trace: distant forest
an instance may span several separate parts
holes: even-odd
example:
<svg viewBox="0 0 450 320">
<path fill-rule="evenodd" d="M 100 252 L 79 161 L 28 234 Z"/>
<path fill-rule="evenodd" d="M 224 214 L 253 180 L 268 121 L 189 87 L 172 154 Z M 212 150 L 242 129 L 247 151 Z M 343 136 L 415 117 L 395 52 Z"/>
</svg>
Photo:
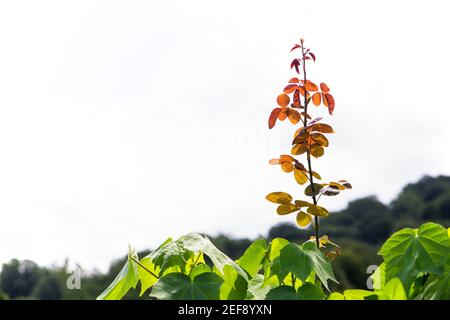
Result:
<svg viewBox="0 0 450 320">
<path fill-rule="evenodd" d="M 368 277 L 367 266 L 381 263 L 376 250 L 387 238 L 393 232 L 405 227 L 415 228 L 427 221 L 436 222 L 448 228 L 450 224 L 450 176 L 443 176 L 433 177 L 425 176 L 416 183 L 408 184 L 390 204 L 382 204 L 375 196 L 363 198 L 350 202 L 345 209 L 331 214 L 326 223 L 321 228 L 321 234 L 326 234 L 335 242 L 343 247 L 342 255 L 336 258 L 334 262 L 334 269 L 340 285 L 335 285 L 333 290 L 340 291 L 349 288 L 364 288 Z M 70 275 L 66 266 L 49 268 L 40 266 L 32 261 L 27 260 L 21 261 L 14 259 L 2 265 L 0 276 L 0 299 L 94 299 L 111 283 L 122 267 L 125 257 L 112 262 L 108 272 L 104 274 L 96 272 L 83 276 L 80 290 L 67 290 L 66 281 Z M 265 236 L 269 240 L 278 237 L 286 238 L 291 241 L 304 242 L 312 233 L 308 230 L 302 230 L 290 223 L 284 223 L 273 226 Z M 223 235 L 210 237 L 213 243 L 220 249 L 234 259 L 240 256 L 246 248 L 254 239 L 238 239 Z M 136 294 L 133 290 L 126 298 L 131 299 L 136 298 Z M 149 251 L 140 252 L 138 256 L 145 256 Z"/>
</svg>

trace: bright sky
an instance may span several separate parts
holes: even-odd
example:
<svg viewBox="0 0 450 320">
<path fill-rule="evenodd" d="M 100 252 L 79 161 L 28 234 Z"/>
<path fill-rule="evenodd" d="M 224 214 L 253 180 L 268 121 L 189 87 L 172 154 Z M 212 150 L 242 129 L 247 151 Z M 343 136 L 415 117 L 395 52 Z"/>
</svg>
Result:
<svg viewBox="0 0 450 320">
<path fill-rule="evenodd" d="M 345 178 L 353 183 L 354 190 L 324 203 L 331 209 L 342 209 L 350 200 L 372 194 L 388 203 L 407 182 L 413 182 L 425 174 L 450 174 L 449 126 L 450 104 L 447 98 L 450 71 L 448 33 L 450 26 L 448 1 L 193 1 L 2 1 L 0 10 L 0 264 L 14 257 L 31 259 L 43 264 L 60 263 L 67 257 L 87 268 L 106 268 L 111 260 L 125 254 L 129 244 L 141 249 L 155 246 L 170 236 L 176 237 L 189 232 L 226 233 L 237 236 L 253 237 L 264 233 L 277 222 L 294 220 L 289 216 L 281 218 L 274 213 L 275 206 L 263 198 L 268 192 L 283 190 L 300 197 L 302 192 L 291 176 L 267 164 L 270 158 L 289 152 L 293 126 L 282 122 L 269 132 L 267 118 L 287 80 L 294 75 L 289 68 L 291 46 L 302 36 L 317 55 L 317 65 L 309 64 L 311 81 L 328 83 L 336 100 L 335 115 L 330 119 L 323 107 L 314 111 L 334 127 L 336 132 L 324 157 L 314 161 L 314 167 L 327 181 Z"/>
</svg>

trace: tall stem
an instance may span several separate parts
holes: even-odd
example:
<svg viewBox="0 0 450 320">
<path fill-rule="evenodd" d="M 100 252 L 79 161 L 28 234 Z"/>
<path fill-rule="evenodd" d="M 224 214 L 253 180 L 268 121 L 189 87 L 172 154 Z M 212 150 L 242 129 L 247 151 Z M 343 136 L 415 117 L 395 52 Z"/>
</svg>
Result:
<svg viewBox="0 0 450 320">
<path fill-rule="evenodd" d="M 312 195 L 314 205 L 317 205 L 317 200 L 315 192 L 314 183 L 314 178 L 312 172 L 311 157 L 309 148 L 306 152 L 307 154 L 307 162 L 309 178 L 311 188 L 313 196 Z M 318 216 L 314 216 L 314 221 L 315 237 L 317 248 L 321 247 L 320 246 L 319 237 L 319 220 Z M 304 85 L 305 87 L 307 79 L 306 74 L 306 64 L 304 46 L 303 47 L 303 41 L 301 42 L 303 69 Z M 304 103 L 304 117 L 303 122 L 305 128 L 307 124 L 307 115 L 308 101 L 306 93 L 306 89 L 305 88 Z"/>
</svg>

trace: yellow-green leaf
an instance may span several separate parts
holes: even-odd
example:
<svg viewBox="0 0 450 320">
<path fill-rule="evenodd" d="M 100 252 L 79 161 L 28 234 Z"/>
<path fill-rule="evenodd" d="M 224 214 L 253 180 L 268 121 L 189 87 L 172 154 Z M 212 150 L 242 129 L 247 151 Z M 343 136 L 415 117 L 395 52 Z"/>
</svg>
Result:
<svg viewBox="0 0 450 320">
<path fill-rule="evenodd" d="M 311 147 L 311 155 L 317 158 L 318 158 L 324 155 L 324 148 L 321 146 L 316 144 Z"/>
<path fill-rule="evenodd" d="M 282 192 L 272 192 L 266 196 L 266 199 L 274 203 L 283 204 L 287 204 L 291 202 L 292 200 L 292 196 L 286 193 Z"/>
<path fill-rule="evenodd" d="M 311 203 L 306 201 L 300 200 L 295 200 L 295 205 L 299 208 L 304 207 L 308 207 L 314 205 Z"/>
<path fill-rule="evenodd" d="M 304 171 L 299 170 L 295 169 L 294 170 L 294 176 L 296 181 L 301 185 L 306 184 L 304 183 L 308 182 L 308 179 Z"/>
<path fill-rule="evenodd" d="M 321 180 L 322 179 L 319 173 L 318 173 L 314 171 L 312 171 L 312 173 L 313 177 L 314 177 L 319 180 Z"/>
<path fill-rule="evenodd" d="M 290 204 L 281 204 L 277 209 L 277 213 L 280 215 L 285 215 L 293 212 L 298 210 L 297 206 L 293 205 L 295 204 L 288 203 Z"/>
<path fill-rule="evenodd" d="M 307 151 L 307 147 L 308 148 L 306 143 L 301 143 L 303 144 L 297 144 L 293 146 L 291 150 L 291 154 L 295 155 L 299 155 L 305 153 Z"/>
<path fill-rule="evenodd" d="M 328 210 L 323 207 L 315 205 L 314 205 L 307 208 L 307 212 L 311 214 L 312 215 L 316 216 L 327 217 L 329 214 Z"/>
<path fill-rule="evenodd" d="M 301 227 L 305 227 L 307 226 L 311 223 L 311 219 L 312 219 L 310 215 L 301 211 L 297 214 L 296 219 L 297 224 Z"/>
</svg>

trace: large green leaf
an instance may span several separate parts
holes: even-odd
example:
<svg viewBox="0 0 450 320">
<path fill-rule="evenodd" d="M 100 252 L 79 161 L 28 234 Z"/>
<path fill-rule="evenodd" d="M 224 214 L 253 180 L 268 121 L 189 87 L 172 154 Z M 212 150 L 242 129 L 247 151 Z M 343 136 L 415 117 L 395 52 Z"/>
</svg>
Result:
<svg viewBox="0 0 450 320">
<path fill-rule="evenodd" d="M 185 248 L 182 243 L 178 241 L 168 240 L 161 246 L 157 249 L 152 252 L 146 257 L 150 258 L 154 265 L 160 268 L 162 274 L 167 269 L 176 266 L 180 267 L 183 272 L 186 266 L 186 262 L 194 255 L 193 252 Z"/>
<path fill-rule="evenodd" d="M 156 267 L 148 256 L 140 260 L 140 265 L 137 266 L 138 274 L 141 285 L 141 289 L 140 296 L 142 296 L 145 292 L 147 290 L 153 286 L 156 282 L 157 282 L 158 278 L 154 276 L 159 274 L 159 267 Z"/>
<path fill-rule="evenodd" d="M 266 300 L 323 300 L 326 296 L 320 288 L 310 283 L 305 283 L 303 286 L 299 287 L 297 291 L 291 286 L 287 286 L 283 285 L 270 290 L 266 297 Z"/>
<path fill-rule="evenodd" d="M 253 242 L 247 249 L 244 253 L 236 262 L 252 277 L 254 277 L 262 267 L 262 263 L 266 255 L 267 249 L 267 244 L 264 239 L 260 239 Z"/>
<path fill-rule="evenodd" d="M 450 300 L 450 273 L 440 277 L 432 277 L 427 285 L 424 290 L 422 295 L 423 299 L 432 300 Z"/>
<path fill-rule="evenodd" d="M 189 234 L 178 239 L 178 242 L 182 243 L 185 248 L 192 251 L 197 252 L 201 251 L 208 256 L 219 271 L 223 274 L 223 269 L 225 265 L 231 265 L 244 279 L 248 280 L 248 277 L 246 273 L 239 265 L 226 255 L 214 246 L 210 240 L 206 237 L 202 236 L 198 234 Z"/>
<path fill-rule="evenodd" d="M 381 290 L 375 290 L 374 293 L 378 296 L 378 300 L 406 300 L 407 298 L 403 285 L 399 278 L 394 278 L 389 281 Z"/>
<path fill-rule="evenodd" d="M 132 259 L 138 260 L 138 256 L 134 249 L 129 248 L 128 258 L 125 264 L 117 276 L 114 280 L 108 287 L 108 288 L 97 297 L 97 300 L 120 300 L 131 288 L 135 288 L 138 282 L 139 278 L 138 270 L 136 263 Z"/>
<path fill-rule="evenodd" d="M 220 292 L 220 300 L 243 300 L 247 295 L 248 283 L 234 268 L 229 265 L 225 265 L 223 269 L 223 276 L 224 282 L 221 287 Z"/>
<path fill-rule="evenodd" d="M 301 245 L 291 243 L 287 245 L 280 251 L 279 262 L 280 266 L 278 272 L 285 276 L 288 272 L 292 272 L 297 278 L 304 282 L 313 271 L 316 274 L 326 288 L 328 289 L 328 280 L 331 280 L 337 283 L 329 259 L 318 250 L 314 242 L 309 241 Z M 273 270 L 276 272 L 277 268 Z"/>
<path fill-rule="evenodd" d="M 385 243 L 379 252 L 383 257 L 386 265 L 385 272 L 386 282 L 396 277 L 400 278 L 405 288 L 408 293 L 413 282 L 420 273 L 429 273 L 442 274 L 446 260 L 450 254 L 450 239 L 448 235 L 448 231 L 438 224 L 432 223 L 427 223 L 422 225 L 419 229 L 413 229 L 407 228 L 394 233 Z"/>
<path fill-rule="evenodd" d="M 264 300 L 267 294 L 273 287 L 278 286 L 278 280 L 274 277 L 270 277 L 269 279 L 265 279 L 263 275 L 258 274 L 248 282 L 248 290 L 246 300 Z"/>
<path fill-rule="evenodd" d="M 163 277 L 154 285 L 150 296 L 160 300 L 216 300 L 220 298 L 220 288 L 224 280 L 220 276 L 213 272 L 205 272 L 192 279 L 188 276 L 181 273 L 171 273 Z"/>
</svg>

